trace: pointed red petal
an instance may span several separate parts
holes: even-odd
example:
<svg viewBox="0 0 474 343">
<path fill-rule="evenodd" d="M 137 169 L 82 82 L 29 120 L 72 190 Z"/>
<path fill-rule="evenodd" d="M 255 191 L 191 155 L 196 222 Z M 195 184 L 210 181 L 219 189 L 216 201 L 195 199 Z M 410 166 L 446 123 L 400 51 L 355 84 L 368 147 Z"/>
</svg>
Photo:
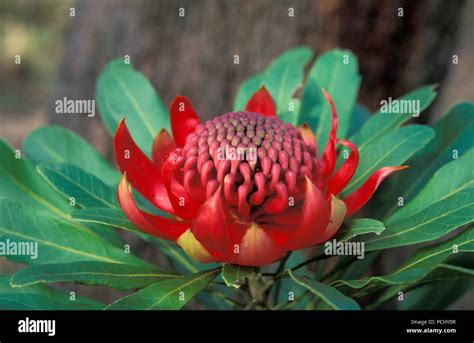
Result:
<svg viewBox="0 0 474 343">
<path fill-rule="evenodd" d="M 225 261 L 231 261 L 235 258 L 234 249 L 234 245 L 239 243 L 244 233 L 244 227 L 233 222 L 229 215 L 229 211 L 222 198 L 220 186 L 215 192 L 201 207 L 194 221 L 192 228 L 192 232 L 198 241 L 209 250 L 218 252 L 222 256 Z"/>
<path fill-rule="evenodd" d="M 245 108 L 245 111 L 254 112 L 270 117 L 276 117 L 276 112 L 275 105 L 271 96 L 263 85 L 249 100 Z"/>
<path fill-rule="evenodd" d="M 359 153 L 357 147 L 351 142 L 347 140 L 342 140 L 338 142 L 345 146 L 350 148 L 352 151 L 346 161 L 341 165 L 332 178 L 329 184 L 327 192 L 327 198 L 331 195 L 337 196 L 349 182 L 353 176 L 355 172 L 359 162 Z"/>
<path fill-rule="evenodd" d="M 318 188 L 322 189 L 326 187 L 331 177 L 335 167 L 336 161 L 336 151 L 337 135 L 338 119 L 336 109 L 334 103 L 332 99 L 326 91 L 322 89 L 323 94 L 325 98 L 329 103 L 331 108 L 332 118 L 332 126 L 329 138 L 322 155 L 317 168 L 316 184 Z"/>
<path fill-rule="evenodd" d="M 172 133 L 175 142 L 178 147 L 183 147 L 185 144 L 186 137 L 195 130 L 196 126 L 200 124 L 200 120 L 195 111 L 190 101 L 187 97 L 181 96 L 177 96 L 173 101 L 170 107 L 170 118 Z"/>
<path fill-rule="evenodd" d="M 190 225 L 189 222 L 179 221 L 174 220 L 153 215 L 140 210 L 137 206 L 134 200 L 125 175 L 124 175 L 118 187 L 117 195 L 120 206 L 127 217 L 130 221 L 144 232 L 157 237 L 169 240 L 175 240 L 188 229 Z"/>
<path fill-rule="evenodd" d="M 176 144 L 174 142 L 172 138 L 166 129 L 162 129 L 156 136 L 153 143 L 152 152 L 152 157 L 153 161 L 159 170 L 161 170 L 163 162 L 169 154 L 172 151 L 176 148 Z"/>
<path fill-rule="evenodd" d="M 372 196 L 382 181 L 393 172 L 407 168 L 409 166 L 392 166 L 388 167 L 384 167 L 376 171 L 367 179 L 363 185 L 346 197 L 342 199 L 346 205 L 347 209 L 346 216 L 349 216 L 355 212 L 363 206 Z"/>
<path fill-rule="evenodd" d="M 122 173 L 126 173 L 128 179 L 136 190 L 154 205 L 162 210 L 171 213 L 175 213 L 168 197 L 167 191 L 161 180 L 161 173 L 156 167 L 139 148 L 133 140 L 125 124 L 124 118 L 122 119 L 115 134 L 114 141 L 114 146 L 116 161 Z"/>
<path fill-rule="evenodd" d="M 306 176 L 306 190 L 303 207 L 302 207 L 297 225 L 297 230 L 293 232 L 285 246 L 289 250 L 295 250 L 300 249 L 314 245 L 320 241 L 322 236 L 330 221 L 330 213 L 328 205 L 323 195 L 317 187 Z"/>
</svg>

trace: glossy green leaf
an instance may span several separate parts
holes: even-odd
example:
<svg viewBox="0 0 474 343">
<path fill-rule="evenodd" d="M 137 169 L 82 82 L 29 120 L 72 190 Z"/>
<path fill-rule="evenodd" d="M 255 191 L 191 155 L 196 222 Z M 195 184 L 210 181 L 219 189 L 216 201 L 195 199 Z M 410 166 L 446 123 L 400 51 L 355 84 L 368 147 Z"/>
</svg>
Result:
<svg viewBox="0 0 474 343">
<path fill-rule="evenodd" d="M 275 306 L 290 306 L 294 309 L 304 309 L 308 301 L 308 297 L 301 297 L 307 291 L 306 288 L 294 283 L 290 278 L 279 278 L 272 287 L 270 295 L 274 300 Z M 279 263 L 275 263 L 270 271 L 276 273 L 280 270 L 277 268 L 281 268 L 280 272 L 284 271 L 287 269 L 291 269 L 309 259 L 308 254 L 316 254 L 313 247 L 296 251 L 292 251 L 282 267 Z M 300 269 L 303 273 L 312 273 L 307 267 L 309 266 L 305 266 Z M 278 291 L 278 295 L 274 294 Z M 298 303 L 293 303 L 294 300 Z M 279 302 L 279 305 L 275 304 Z"/>
<path fill-rule="evenodd" d="M 125 215 L 120 208 L 98 207 L 99 208 L 94 208 L 80 209 L 75 211 L 70 215 L 73 219 L 79 222 L 92 223 L 96 223 L 106 225 L 112 227 L 124 229 L 129 231 L 138 232 L 142 232 L 134 226 L 128 219 Z"/>
<path fill-rule="evenodd" d="M 428 283 L 441 280 L 448 279 L 474 278 L 474 269 L 466 268 L 449 264 L 441 263 L 439 265 L 420 281 L 420 283 Z M 469 251 L 473 252 L 474 250 Z"/>
<path fill-rule="evenodd" d="M 394 272 L 385 276 L 374 276 L 356 280 L 340 280 L 334 281 L 331 285 L 336 287 L 344 285 L 353 288 L 362 288 L 371 285 L 391 285 L 413 283 L 419 281 L 425 277 L 445 260 L 454 254 L 465 252 L 474 252 L 474 229 L 467 229 L 466 231 L 451 239 L 440 244 L 423 248 L 416 253 L 406 262 Z"/>
<path fill-rule="evenodd" d="M 339 230 L 334 238 L 338 241 L 343 242 L 348 241 L 357 236 L 372 233 L 379 235 L 386 229 L 383 223 L 377 220 L 365 218 L 356 219 L 348 223 L 345 223 L 343 227 Z"/>
<path fill-rule="evenodd" d="M 31 264 L 42 264 L 62 262 L 71 262 L 87 260 L 91 260 L 114 263 L 126 263 L 143 265 L 147 263 L 127 253 L 123 250 L 114 247 L 102 238 L 91 231 L 87 231 L 75 225 L 16 202 L 3 199 L 0 203 L 0 237 L 3 242 L 24 242 L 30 253 L 26 254 L 7 254 L 6 258 L 19 262 Z"/>
<path fill-rule="evenodd" d="M 279 112 L 278 117 L 282 122 L 286 123 L 290 123 L 296 126 L 298 125 L 299 115 L 301 106 L 301 102 L 299 99 L 293 98 L 288 102 L 290 103 L 288 110 L 280 113 Z"/>
<path fill-rule="evenodd" d="M 398 209 L 397 200 L 401 196 L 406 204 L 414 198 L 433 176 L 437 170 L 456 158 L 460 158 L 471 149 L 473 145 L 474 129 L 474 104 L 466 103 L 460 103 L 452 108 L 449 112 L 436 122 L 433 126 L 435 133 L 434 139 L 409 162 L 411 167 L 398 177 L 390 185 L 382 195 L 382 202 L 387 205 L 379 209 L 387 218 L 391 215 Z"/>
<path fill-rule="evenodd" d="M 353 143 L 357 145 L 360 151 L 364 151 L 365 147 L 366 146 L 374 142 L 392 130 L 398 127 L 407 121 L 413 118 L 414 113 L 410 111 L 406 111 L 398 113 L 392 113 L 388 112 L 384 113 L 378 111 L 365 122 L 361 129 L 356 132 L 350 139 Z M 426 109 L 434 100 L 437 94 L 434 85 L 429 85 L 417 89 L 395 100 L 415 101 L 419 101 L 420 108 L 420 112 Z"/>
<path fill-rule="evenodd" d="M 302 85 L 304 78 L 304 68 L 309 61 L 312 55 L 311 49 L 301 47 L 288 50 L 271 63 L 264 73 L 264 83 L 269 92 L 272 96 L 276 105 L 278 114 L 289 111 L 290 103 L 295 92 Z"/>
<path fill-rule="evenodd" d="M 120 209 L 106 208 L 92 208 L 79 210 L 72 213 L 72 217 L 76 220 L 92 223 L 98 223 L 127 230 L 137 233 L 144 239 L 158 246 L 163 253 L 168 256 L 173 267 L 183 273 L 195 273 L 209 266 L 207 265 L 197 263 L 188 257 L 181 248 L 178 247 L 175 243 L 147 235 L 142 232 L 129 221 Z"/>
<path fill-rule="evenodd" d="M 365 242 L 367 251 L 384 249 L 436 240 L 461 226 L 469 223 L 474 220 L 474 188 L 472 187 L 454 194 L 418 212 L 412 216 L 387 226 L 385 231 L 379 236 Z"/>
<path fill-rule="evenodd" d="M 69 293 L 65 292 L 38 284 L 19 288 L 10 286 L 10 276 L 4 274 L 0 276 L 0 309 L 3 310 L 99 310 L 104 306 L 96 301 L 92 300 L 80 295 L 76 295 L 72 299 Z"/>
<path fill-rule="evenodd" d="M 349 127 L 348 131 L 347 136 L 350 137 L 358 131 L 370 117 L 370 113 L 367 108 L 360 104 L 356 104 L 353 108 L 350 116 Z"/>
<path fill-rule="evenodd" d="M 224 285 L 217 284 L 213 284 L 208 286 L 204 291 L 197 294 L 195 298 L 206 310 L 231 310 L 236 308 L 237 304 L 230 299 L 235 300 L 234 294 L 234 290 Z"/>
<path fill-rule="evenodd" d="M 248 79 L 239 87 L 234 104 L 234 111 L 242 110 L 250 98 L 260 87 L 264 85 L 272 96 L 276 106 L 278 114 L 289 112 L 289 104 L 294 101 L 292 98 L 297 89 L 302 85 L 304 78 L 304 67 L 309 61 L 312 55 L 311 50 L 305 47 L 297 47 L 286 51 L 275 59 L 263 72 Z"/>
<path fill-rule="evenodd" d="M 120 175 L 118 171 L 107 163 L 90 144 L 81 137 L 71 131 L 61 127 L 53 126 L 46 126 L 33 131 L 25 140 L 23 147 L 27 156 L 34 164 L 47 163 L 66 163 L 74 165 L 97 177 L 107 184 L 115 187 L 118 183 L 120 179 Z"/>
<path fill-rule="evenodd" d="M 474 288 L 474 278 L 467 279 L 449 279 L 423 285 L 405 294 L 404 301 L 399 302 L 398 310 L 441 310 L 446 309 L 466 293 Z M 467 309 L 471 308 L 467 303 Z"/>
<path fill-rule="evenodd" d="M 108 131 L 113 135 L 121 119 L 125 117 L 127 125 L 134 139 L 139 147 L 145 152 L 150 154 L 153 141 L 157 133 L 163 128 L 169 129 L 169 118 L 166 110 L 153 87 L 147 79 L 140 73 L 133 69 L 132 65 L 124 63 L 120 57 L 107 64 L 100 74 L 97 82 L 96 99 L 101 117 Z"/>
<path fill-rule="evenodd" d="M 39 175 L 31 163 L 27 160 L 20 158 L 16 158 L 15 152 L 4 142 L 0 140 L 0 198 L 4 198 L 20 202 L 23 204 L 42 210 L 46 214 L 57 217 L 69 222 L 74 226 L 81 230 L 110 239 L 111 243 L 117 244 L 119 240 L 113 231 L 108 232 L 99 227 L 90 228 L 78 222 L 73 221 L 69 215 L 74 208 L 59 194 Z"/>
<path fill-rule="evenodd" d="M 64 195 L 67 199 L 74 198 L 75 203 L 82 207 L 118 207 L 115 190 L 96 177 L 86 172 L 80 168 L 69 164 L 59 163 L 51 163 L 37 166 L 39 173 L 58 191 Z"/>
<path fill-rule="evenodd" d="M 355 279 L 362 277 L 377 260 L 379 258 L 379 254 L 376 252 L 369 252 L 365 254 L 363 259 L 353 259 L 353 256 L 343 256 L 338 262 L 334 268 L 338 268 L 342 264 L 346 262 L 347 263 L 347 260 L 352 259 L 351 263 L 347 264 L 342 268 L 341 271 L 332 277 L 331 280 L 338 279 L 342 279 L 346 280 Z"/>
<path fill-rule="evenodd" d="M 435 290 L 440 283 L 449 285 L 456 284 L 462 287 L 466 281 L 474 281 L 474 269 L 470 268 L 466 268 L 454 265 L 441 263 L 424 277 L 414 283 L 392 285 L 381 295 L 377 299 L 375 302 L 368 306 L 369 309 L 374 309 L 389 301 L 398 300 L 397 303 L 407 310 L 415 301 L 414 297 L 424 297 L 427 295 L 424 290 L 418 296 L 418 290 L 422 289 L 426 290 L 431 289 Z M 444 305 L 437 304 L 431 309 L 442 309 L 455 300 L 458 296 L 466 291 L 466 289 L 461 289 L 461 292 L 452 294 L 444 294 L 447 301 Z M 399 296 L 401 291 L 404 294 L 402 302 Z M 428 299 L 420 299 L 422 304 Z M 426 305 L 419 304 L 422 310 Z M 380 288 L 384 287 L 379 284 Z M 434 298 L 435 302 L 439 301 Z"/>
<path fill-rule="evenodd" d="M 354 105 L 356 101 L 360 80 L 357 58 L 348 50 L 335 49 L 321 55 L 310 69 L 302 95 L 302 103 L 298 123 L 305 122 L 315 131 L 318 143 L 319 153 L 322 152 L 328 139 L 332 119 L 330 106 L 324 98 L 321 89 L 324 88 L 334 101 L 338 114 L 339 121 L 338 130 L 338 138 L 347 138 L 347 133 L 349 129 L 350 116 Z"/>
<path fill-rule="evenodd" d="M 229 264 L 224 264 L 222 268 L 221 274 L 224 281 L 228 287 L 240 288 L 241 284 L 240 282 L 245 278 L 252 276 L 256 274 L 256 269 L 252 267 L 247 267 Z"/>
<path fill-rule="evenodd" d="M 154 266 L 150 266 L 91 261 L 82 261 L 78 262 L 49 264 L 29 267 L 21 270 L 14 274 L 11 279 L 11 285 L 14 287 L 23 287 L 39 283 L 68 282 L 73 282 L 88 285 L 97 285 L 108 286 L 120 290 L 142 288 L 159 281 L 175 277 L 177 277 L 177 275 Z"/>
<path fill-rule="evenodd" d="M 392 224 L 396 222 L 409 217 L 421 211 L 434 203 L 442 201 L 453 195 L 458 193 L 467 188 L 474 187 L 474 147 L 459 158 L 445 165 L 437 171 L 422 190 L 418 194 L 414 199 L 394 213 L 391 217 L 386 220 L 387 225 Z"/>
<path fill-rule="evenodd" d="M 221 268 L 204 271 L 196 274 L 188 275 L 163 281 L 158 282 L 147 287 L 135 293 L 119 299 L 105 308 L 107 310 L 127 310 L 131 309 L 138 310 L 177 310 L 181 308 L 198 293 L 207 287 L 210 282 L 217 276 Z"/>
<path fill-rule="evenodd" d="M 344 190 L 344 194 L 349 194 L 360 186 L 372 173 L 381 168 L 387 166 L 398 166 L 402 164 L 412 156 L 420 149 L 424 146 L 433 138 L 434 134 L 432 129 L 426 126 L 418 125 L 411 125 L 396 129 L 387 133 L 387 134 L 378 140 L 368 145 L 364 150 L 360 150 L 360 161 L 356 172 L 348 185 Z"/>
<path fill-rule="evenodd" d="M 158 247 L 165 255 L 169 257 L 171 266 L 176 270 L 181 273 L 196 273 L 216 266 L 218 264 L 203 264 L 196 261 L 191 258 L 174 242 L 150 236 L 146 237 L 150 242 Z"/>
<path fill-rule="evenodd" d="M 36 171 L 29 161 L 21 158 L 17 158 L 13 149 L 4 142 L 0 140 L 0 198 L 5 198 L 19 201 L 21 203 L 36 207 L 43 210 L 51 212 L 62 218 L 67 219 L 67 214 L 70 210 L 70 207 L 64 199 L 52 189 Z"/>
<path fill-rule="evenodd" d="M 324 302 L 332 308 L 336 310 L 360 310 L 360 306 L 354 300 L 340 292 L 335 288 L 328 285 L 308 278 L 304 276 L 300 276 L 295 274 L 289 270 L 288 272 L 290 277 L 298 284 L 304 287 L 321 299 Z"/>
</svg>

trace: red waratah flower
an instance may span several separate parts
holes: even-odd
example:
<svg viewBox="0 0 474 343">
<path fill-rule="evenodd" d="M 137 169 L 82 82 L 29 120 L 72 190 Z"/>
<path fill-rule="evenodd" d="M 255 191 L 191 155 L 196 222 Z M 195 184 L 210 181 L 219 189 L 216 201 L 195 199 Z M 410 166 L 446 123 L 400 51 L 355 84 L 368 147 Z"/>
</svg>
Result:
<svg viewBox="0 0 474 343">
<path fill-rule="evenodd" d="M 359 162 L 359 154 L 356 146 L 348 140 L 338 140 L 336 136 L 338 120 L 334 103 L 328 94 L 322 90 L 332 109 L 332 129 L 322 156 L 318 158 L 315 138 L 309 127 L 302 125 L 299 129 L 276 118 L 274 101 L 263 86 L 248 102 L 244 111 L 227 113 L 201 124 L 189 100 L 182 96 L 176 97 L 170 107 L 170 118 L 173 137 L 164 129 L 157 135 L 152 148 L 152 162 L 135 144 L 123 119 L 118 126 L 114 141 L 116 159 L 123 176 L 118 188 L 118 199 L 122 209 L 131 222 L 143 231 L 163 239 L 175 241 L 191 257 L 201 262 L 222 262 L 248 266 L 259 266 L 273 263 L 289 251 L 301 249 L 323 243 L 336 233 L 344 220 L 367 202 L 383 179 L 391 173 L 404 167 L 385 167 L 374 172 L 360 188 L 341 200 L 337 197 L 353 176 Z M 132 195 L 128 182 L 142 195 L 156 207 L 171 214 L 170 219 L 154 215 L 139 209 Z M 337 143 L 352 149 L 349 156 L 335 173 Z"/>
</svg>

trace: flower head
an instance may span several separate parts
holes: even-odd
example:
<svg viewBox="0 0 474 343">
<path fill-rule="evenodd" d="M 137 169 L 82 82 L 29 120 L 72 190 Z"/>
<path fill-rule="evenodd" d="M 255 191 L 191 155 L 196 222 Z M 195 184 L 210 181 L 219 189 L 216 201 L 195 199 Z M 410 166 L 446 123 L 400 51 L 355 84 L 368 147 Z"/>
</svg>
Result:
<svg viewBox="0 0 474 343">
<path fill-rule="evenodd" d="M 373 173 L 360 188 L 341 200 L 338 196 L 354 175 L 360 158 L 357 148 L 351 141 L 337 139 L 337 115 L 333 100 L 322 90 L 332 109 L 332 126 L 329 139 L 321 156 L 317 156 L 316 140 L 311 130 L 305 124 L 297 128 L 276 118 L 274 102 L 263 86 L 249 101 L 244 111 L 227 113 L 201 123 L 188 99 L 181 96 L 175 98 L 170 109 L 172 138 L 165 129 L 156 136 L 152 151 L 152 161 L 136 146 L 123 120 L 117 129 L 114 143 L 117 162 L 124 175 L 118 189 L 119 202 L 126 216 L 143 231 L 161 238 L 175 241 L 191 257 L 201 262 L 223 262 L 249 266 L 258 266 L 273 263 L 290 251 L 317 245 L 331 238 L 337 231 L 345 218 L 355 212 L 368 201 L 382 180 L 392 172 L 405 167 L 385 167 Z M 171 215 L 167 218 L 150 214 L 138 208 L 132 195 L 128 182 L 153 205 Z M 337 143 L 350 148 L 351 154 L 335 172 Z"/>
</svg>

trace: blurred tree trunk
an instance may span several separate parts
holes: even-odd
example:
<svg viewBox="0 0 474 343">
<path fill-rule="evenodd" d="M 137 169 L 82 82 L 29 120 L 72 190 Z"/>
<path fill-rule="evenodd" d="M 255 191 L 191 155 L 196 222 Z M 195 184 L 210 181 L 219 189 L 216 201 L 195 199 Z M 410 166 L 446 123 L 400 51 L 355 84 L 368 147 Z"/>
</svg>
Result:
<svg viewBox="0 0 474 343">
<path fill-rule="evenodd" d="M 372 110 L 377 108 L 380 99 L 398 96 L 419 85 L 442 81 L 450 63 L 464 1 L 418 0 L 414 1 L 370 0 L 343 1 L 339 0 L 268 0 L 246 1 L 222 0 L 182 1 L 164 0 L 106 0 L 102 1 L 80 0 L 75 4 L 76 17 L 71 18 L 71 25 L 67 38 L 63 61 L 59 70 L 52 100 L 63 98 L 90 99 L 94 97 L 96 79 L 103 66 L 112 58 L 129 54 L 136 67 L 152 80 L 166 106 L 176 94 L 184 94 L 191 98 L 203 119 L 230 110 L 237 86 L 249 76 L 260 71 L 278 54 L 293 46 L 308 44 L 317 54 L 337 46 L 352 49 L 359 58 L 360 70 L 363 76 L 359 99 Z M 110 152 L 110 142 L 97 117 L 93 119 L 61 117 L 51 112 L 51 121 L 71 128 L 87 138 L 105 153 Z M 240 56 L 240 65 L 232 63 L 235 54 Z M 288 16 L 289 7 L 294 8 L 295 17 Z M 179 8 L 185 8 L 185 17 L 179 17 Z M 399 8 L 403 8 L 403 16 L 399 17 Z"/>
</svg>

